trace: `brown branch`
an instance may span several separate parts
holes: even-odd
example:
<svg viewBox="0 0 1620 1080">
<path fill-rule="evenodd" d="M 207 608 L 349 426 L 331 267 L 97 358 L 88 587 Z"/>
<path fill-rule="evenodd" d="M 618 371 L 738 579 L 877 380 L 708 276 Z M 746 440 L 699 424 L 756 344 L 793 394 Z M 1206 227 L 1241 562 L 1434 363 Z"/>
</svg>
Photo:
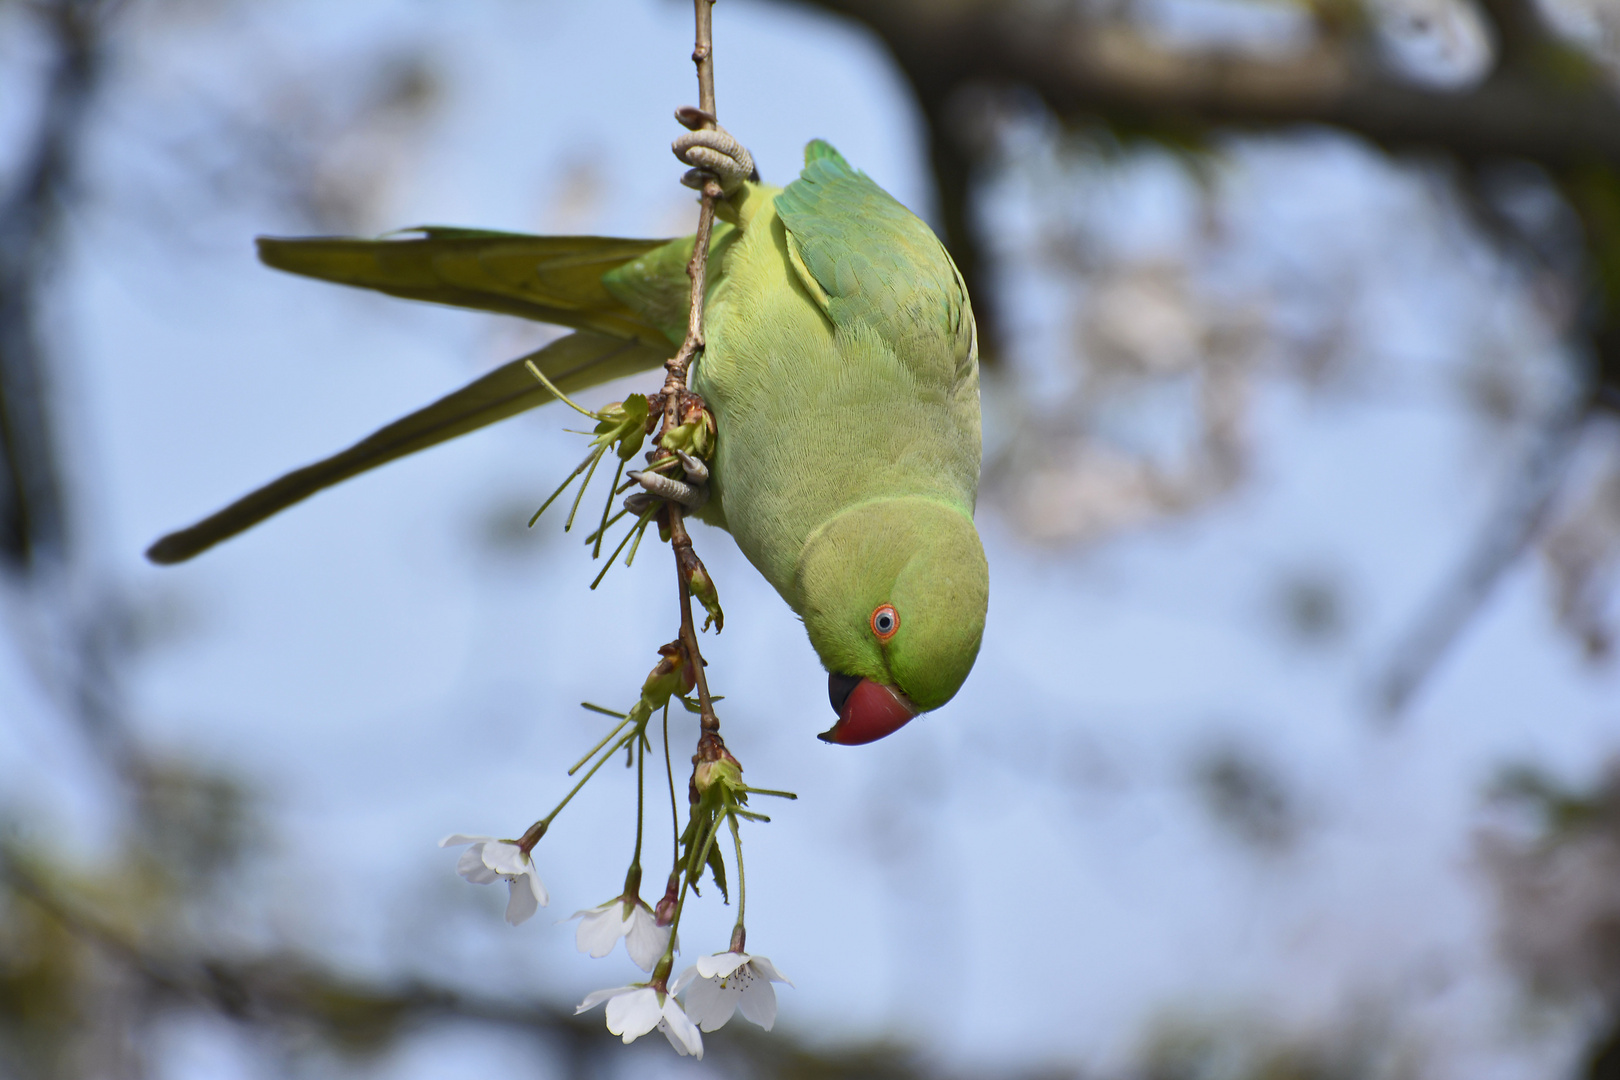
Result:
<svg viewBox="0 0 1620 1080">
<path fill-rule="evenodd" d="M 1523 157 L 1553 166 L 1599 159 L 1620 162 L 1620 101 L 1598 80 L 1537 79 L 1505 65 L 1477 87 L 1458 91 L 1429 90 L 1380 73 L 1373 62 L 1332 40 L 1275 61 L 1223 52 L 1187 53 L 1165 49 L 1130 27 L 1077 16 L 1041 17 L 1017 5 L 990 3 L 939 5 L 916 0 L 818 0 L 821 6 L 860 18 L 879 34 L 925 100 L 942 100 L 951 89 L 977 82 L 1029 85 L 1059 114 L 1164 124 L 1260 126 L 1330 124 L 1354 131 L 1385 146 L 1439 148 L 1466 157 Z M 1501 0 L 1502 14 L 1521 6 Z"/>
<path fill-rule="evenodd" d="M 971 86 L 1027 86 L 1065 121 L 1101 121 L 1121 129 L 1197 138 L 1214 126 L 1266 130 L 1315 125 L 1334 125 L 1393 150 L 1440 150 L 1467 162 L 1507 158 L 1529 159 L 1555 173 L 1594 161 L 1620 163 L 1620 104 L 1593 63 L 1550 37 L 1528 0 L 1485 0 L 1498 40 L 1498 63 L 1490 78 L 1470 89 L 1447 91 L 1414 85 L 1382 72 L 1361 41 L 1324 20 L 1318 43 L 1286 58 L 1262 58 L 1225 51 L 1185 52 L 1165 48 L 1126 24 L 1072 13 L 1043 14 L 1040 5 L 977 0 L 942 5 L 931 0 L 813 0 L 820 7 L 863 21 L 886 44 L 917 96 L 930 128 L 929 146 L 948 246 L 968 282 L 982 338 L 992 355 L 996 339 L 994 297 L 985 287 L 979 240 L 971 226 L 971 176 L 985 149 L 964 142 L 964 120 L 952 110 Z M 1585 78 L 1568 77 L 1584 63 Z"/>
<path fill-rule="evenodd" d="M 702 185 L 699 219 L 687 271 L 690 282 L 688 329 L 680 349 L 666 364 L 666 378 L 662 394 L 663 418 L 661 433 L 672 430 L 682 422 L 693 399 L 686 385 L 691 364 L 705 349 L 703 324 L 709 248 L 717 200 L 723 196 L 719 183 L 711 177 Z M 688 575 L 697 562 L 680 506 L 672 502 L 665 505 L 677 571 L 681 620 L 680 639 L 690 664 L 699 698 L 701 732 L 698 753 L 712 752 L 713 745 L 719 742 L 719 720 L 714 712 L 692 614 Z M 692 57 L 698 78 L 700 118 L 696 118 L 698 127 L 711 130 L 718 126 L 713 76 L 712 11 L 714 0 L 694 0 L 695 42 Z"/>
<path fill-rule="evenodd" d="M 700 705 L 700 754 L 707 750 L 718 736 L 719 722 L 714 712 L 692 614 L 690 590 L 688 586 L 688 559 L 694 559 L 691 542 L 678 506 L 670 505 L 671 544 L 675 552 L 681 607 L 681 629 L 680 638 L 692 670 Z"/>
<path fill-rule="evenodd" d="M 704 184 L 693 253 L 686 270 L 690 281 L 689 316 L 686 336 L 678 351 L 666 364 L 666 378 L 663 390 L 663 424 L 665 431 L 678 426 L 682 418 L 687 376 L 690 364 L 704 349 L 703 313 L 708 251 L 714 218 L 715 202 L 720 196 L 719 184 L 710 180 Z M 713 79 L 712 8 L 714 0 L 694 0 L 696 38 L 692 58 L 697 71 L 700 116 L 693 119 L 694 129 L 713 130 L 717 123 Z"/>
</svg>

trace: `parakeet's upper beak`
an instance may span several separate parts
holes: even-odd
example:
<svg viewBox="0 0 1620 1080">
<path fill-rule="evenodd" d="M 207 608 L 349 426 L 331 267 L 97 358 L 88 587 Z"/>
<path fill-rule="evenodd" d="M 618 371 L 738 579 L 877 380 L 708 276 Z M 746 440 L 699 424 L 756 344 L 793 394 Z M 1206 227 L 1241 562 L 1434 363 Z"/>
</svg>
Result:
<svg viewBox="0 0 1620 1080">
<path fill-rule="evenodd" d="M 839 718 L 832 728 L 818 736 L 823 741 L 845 745 L 858 745 L 875 741 L 896 731 L 921 711 L 906 695 L 896 688 L 858 677 L 835 673 L 829 673 L 829 699 Z"/>
</svg>

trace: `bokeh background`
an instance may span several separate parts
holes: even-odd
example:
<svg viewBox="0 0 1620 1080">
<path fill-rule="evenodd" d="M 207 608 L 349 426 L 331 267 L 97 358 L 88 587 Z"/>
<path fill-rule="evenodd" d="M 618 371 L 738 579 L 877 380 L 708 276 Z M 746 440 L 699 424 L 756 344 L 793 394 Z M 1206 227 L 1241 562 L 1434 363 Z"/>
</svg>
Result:
<svg viewBox="0 0 1620 1080">
<path fill-rule="evenodd" d="M 257 266 L 254 234 L 379 233 L 421 223 L 646 237 L 689 232 L 696 206 L 669 151 L 673 107 L 694 100 L 689 4 L 539 0 L 3 0 L 0 40 L 0 1076 L 22 1078 L 739 1076 L 1060 1077 L 1156 1080 L 1503 1079 L 1620 1077 L 1620 679 L 1613 661 L 1620 520 L 1620 12 L 1612 0 L 725 0 L 715 9 L 718 111 L 776 183 L 795 176 L 805 140 L 821 135 L 938 229 L 971 282 L 983 346 L 986 449 L 979 515 L 995 586 L 982 657 L 954 703 L 878 745 L 828 748 L 824 676 L 795 619 L 719 532 L 695 533 L 726 604 L 728 631 L 704 641 L 730 744 L 755 783 L 801 794 L 749 834 L 750 944 L 795 979 L 769 1036 L 736 1019 L 694 1064 L 652 1038 L 625 1049 L 572 1003 L 636 975 L 622 952 L 593 962 L 554 921 L 616 893 L 632 840 L 628 775 L 607 769 L 535 852 L 553 906 L 517 930 L 500 921 L 505 890 L 468 887 L 435 841 L 452 830 L 514 835 L 554 803 L 567 766 L 603 729 L 581 699 L 624 708 L 676 622 L 665 553 L 654 547 L 591 593 L 595 565 L 555 518 L 523 523 L 582 450 L 567 415 L 543 409 L 341 486 L 184 567 L 158 570 L 140 557 L 152 539 L 548 340 L 550 328 L 323 286 Z M 687 956 L 724 948 L 732 912 L 707 896 L 683 928 Z"/>
</svg>

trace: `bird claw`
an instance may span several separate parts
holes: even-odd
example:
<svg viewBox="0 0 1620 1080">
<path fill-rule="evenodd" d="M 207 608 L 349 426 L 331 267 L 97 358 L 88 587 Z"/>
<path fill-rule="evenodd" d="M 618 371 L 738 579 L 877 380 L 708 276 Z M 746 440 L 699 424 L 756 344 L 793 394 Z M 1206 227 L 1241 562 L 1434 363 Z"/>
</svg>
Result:
<svg viewBox="0 0 1620 1080">
<path fill-rule="evenodd" d="M 703 462 L 683 451 L 677 450 L 676 454 L 685 473 L 685 480 L 677 480 L 657 472 L 637 470 L 630 471 L 627 476 L 641 485 L 644 490 L 628 495 L 624 502 L 625 509 L 640 516 L 661 500 L 676 503 L 692 512 L 705 505 L 709 497 L 709 472 Z"/>
<path fill-rule="evenodd" d="M 731 195 L 743 182 L 760 178 L 750 152 L 728 132 L 717 126 L 715 128 L 692 131 L 677 137 L 672 144 L 672 150 L 681 161 L 693 168 L 681 179 L 684 185 L 699 189 L 711 177 L 718 181 L 724 194 Z M 679 110 L 676 117 L 686 122 Z M 701 115 L 703 120 L 709 119 L 706 113 Z"/>
<path fill-rule="evenodd" d="M 682 465 L 686 481 L 695 485 L 706 485 L 710 476 L 708 468 L 703 461 L 683 450 L 676 449 L 675 453 Z"/>
</svg>

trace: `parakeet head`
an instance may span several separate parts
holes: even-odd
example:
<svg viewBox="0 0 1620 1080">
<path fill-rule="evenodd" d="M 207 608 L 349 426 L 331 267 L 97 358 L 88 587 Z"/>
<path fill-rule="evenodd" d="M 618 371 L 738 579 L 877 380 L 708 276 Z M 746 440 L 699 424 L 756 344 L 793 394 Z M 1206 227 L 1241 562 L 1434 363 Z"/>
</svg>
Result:
<svg viewBox="0 0 1620 1080">
<path fill-rule="evenodd" d="M 988 570 L 981 543 L 970 518 L 952 507 L 918 496 L 868 502 L 838 514 L 813 533 L 798 562 L 796 588 L 810 640 L 829 672 L 829 694 L 839 721 L 820 737 L 829 742 L 858 745 L 888 735 L 918 714 L 942 706 L 956 694 L 972 667 L 980 645 L 988 599 Z"/>
</svg>

